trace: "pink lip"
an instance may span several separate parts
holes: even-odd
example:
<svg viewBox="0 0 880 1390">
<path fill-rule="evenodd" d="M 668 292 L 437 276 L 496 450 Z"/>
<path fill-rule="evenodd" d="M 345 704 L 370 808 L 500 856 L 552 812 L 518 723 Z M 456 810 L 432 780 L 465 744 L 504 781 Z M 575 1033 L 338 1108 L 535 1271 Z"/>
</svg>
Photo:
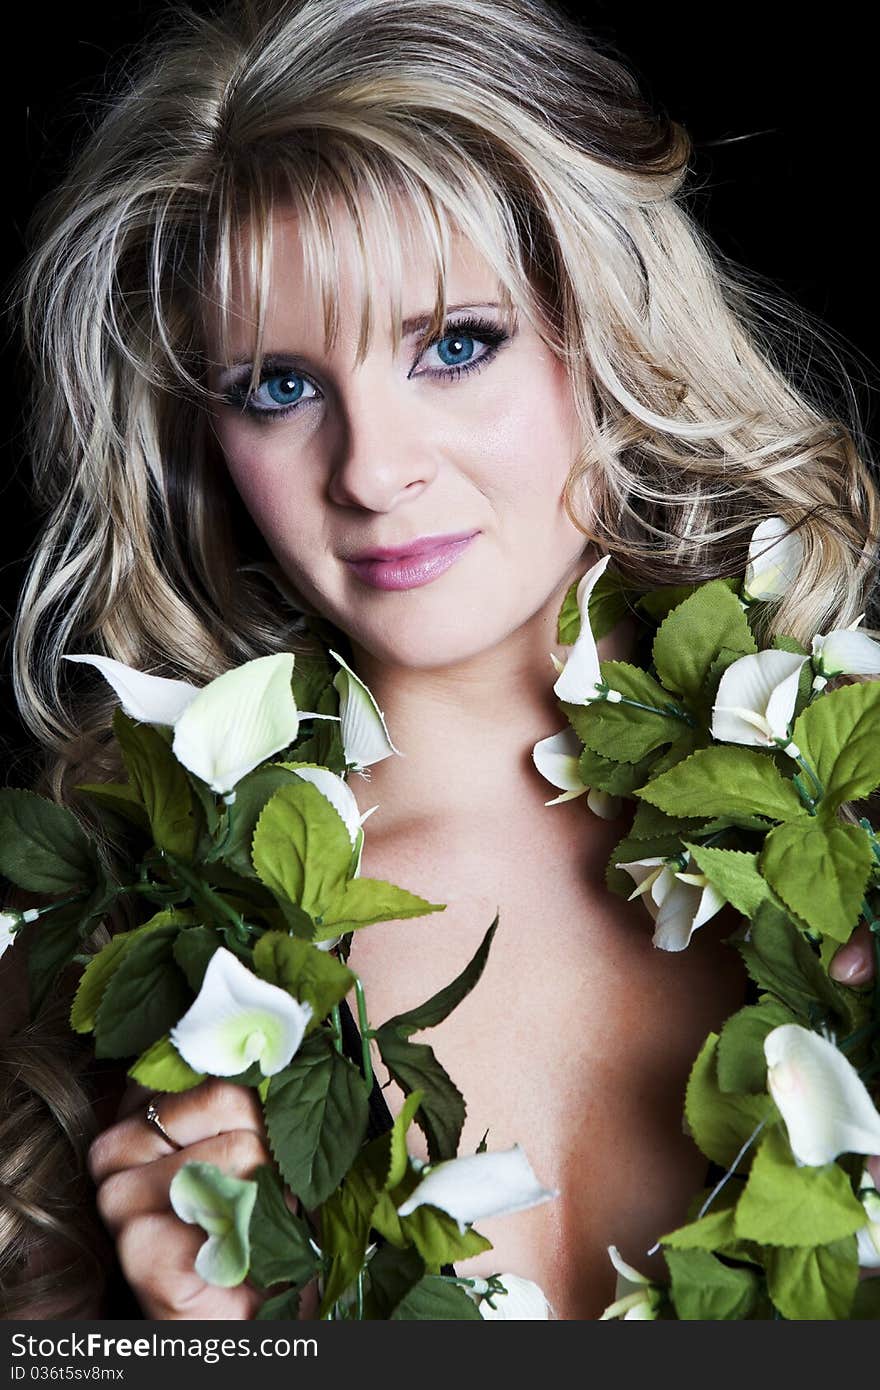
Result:
<svg viewBox="0 0 880 1390">
<path fill-rule="evenodd" d="M 431 539 L 430 548 L 422 548 L 420 552 L 403 554 L 398 554 L 393 558 L 371 558 L 347 562 L 361 580 L 373 587 L 385 590 L 402 590 L 421 586 L 430 582 L 452 566 L 479 532 L 474 532 L 453 538 L 436 537 Z"/>
</svg>

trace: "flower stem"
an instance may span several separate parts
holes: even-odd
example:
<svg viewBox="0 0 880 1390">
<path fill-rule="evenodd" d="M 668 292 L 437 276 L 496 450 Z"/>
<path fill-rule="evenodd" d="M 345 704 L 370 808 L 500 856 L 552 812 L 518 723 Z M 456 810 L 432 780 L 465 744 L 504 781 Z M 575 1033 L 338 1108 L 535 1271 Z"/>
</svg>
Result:
<svg viewBox="0 0 880 1390">
<path fill-rule="evenodd" d="M 337 1005 L 332 1008 L 331 1015 L 334 1036 L 333 1039 L 336 1050 L 342 1055 L 343 1047 L 341 1018 L 340 1007 Z"/>
<path fill-rule="evenodd" d="M 669 702 L 665 707 L 661 708 L 654 706 L 621 695 L 614 702 L 623 704 L 662 716 L 676 718 L 692 727 L 696 727 L 697 721 L 688 711 L 684 710 L 673 702 Z M 597 688 L 603 692 L 603 698 L 607 698 L 608 687 L 606 683 L 597 683 Z"/>
<path fill-rule="evenodd" d="M 355 989 L 357 1002 L 359 1029 L 361 1034 L 363 1067 L 365 1080 L 368 1091 L 372 1091 L 373 1079 L 373 1073 L 370 1052 L 370 1033 L 366 1009 L 365 998 L 362 983 L 359 977 L 355 977 Z"/>
<path fill-rule="evenodd" d="M 205 857 L 205 862 L 213 862 L 220 858 L 228 846 L 231 837 L 233 822 L 233 800 L 225 799 L 224 803 L 226 808 L 225 817 L 225 824 L 220 841 L 212 847 Z"/>
</svg>

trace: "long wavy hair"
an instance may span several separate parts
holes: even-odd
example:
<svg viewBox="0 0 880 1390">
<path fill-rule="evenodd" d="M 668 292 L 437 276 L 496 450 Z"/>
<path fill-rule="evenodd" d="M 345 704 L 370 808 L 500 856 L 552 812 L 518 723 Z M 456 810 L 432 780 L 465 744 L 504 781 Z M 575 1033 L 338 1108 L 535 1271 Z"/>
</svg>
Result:
<svg viewBox="0 0 880 1390">
<path fill-rule="evenodd" d="M 201 682 L 261 653 L 309 647 L 306 607 L 278 569 L 230 483 L 211 430 L 206 328 L 219 324 L 222 344 L 233 270 L 241 271 L 257 305 L 253 383 L 258 382 L 274 211 L 296 208 L 312 275 L 321 292 L 328 346 L 336 335 L 335 265 L 338 229 L 351 232 L 362 257 L 361 358 L 378 317 L 391 311 L 395 342 L 401 334 L 399 294 L 377 306 L 365 217 L 379 217 L 392 287 L 399 282 L 402 231 L 419 236 L 435 268 L 435 333 L 442 331 L 450 234 L 463 232 L 497 274 L 504 293 L 567 366 L 583 436 L 563 494 L 569 517 L 633 587 L 694 583 L 743 572 L 752 529 L 770 515 L 781 516 L 803 540 L 803 567 L 785 599 L 766 610 L 764 641 L 784 631 L 803 641 L 867 614 L 861 629 L 878 636 L 875 579 L 880 533 L 879 495 L 845 344 L 774 287 L 722 254 L 689 209 L 691 143 L 683 125 L 649 106 L 621 55 L 541 0 L 255 0 L 205 16 L 175 1 L 127 66 L 117 90 L 29 227 L 30 251 L 13 288 L 31 377 L 28 432 L 35 495 L 44 517 L 14 620 L 10 649 L 18 710 L 43 754 L 38 789 L 87 817 L 74 783 L 119 775 L 109 729 L 115 698 L 105 683 L 59 658 L 88 648 L 158 674 Z M 28 1256 L 40 1228 L 69 1237 L 73 1270 L 83 1241 L 44 1171 L 37 1180 L 24 1158 L 52 1131 L 56 1166 L 82 1163 L 82 1139 L 94 1126 L 83 1080 L 58 1074 L 47 1097 L 45 1056 L 32 1048 L 34 1067 L 9 1045 L 5 1089 L 21 1116 L 0 1157 L 4 1202 L 0 1280 L 13 1313 L 35 1298 Z M 99 1278 L 91 1264 L 79 1268 L 79 1284 Z"/>
</svg>

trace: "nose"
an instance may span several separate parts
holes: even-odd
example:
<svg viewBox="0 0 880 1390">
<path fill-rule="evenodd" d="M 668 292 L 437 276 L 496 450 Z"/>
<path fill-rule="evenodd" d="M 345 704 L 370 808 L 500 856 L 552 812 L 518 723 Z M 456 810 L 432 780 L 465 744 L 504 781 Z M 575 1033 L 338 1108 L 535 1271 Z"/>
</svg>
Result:
<svg viewBox="0 0 880 1390">
<path fill-rule="evenodd" d="M 416 496 L 435 474 L 436 464 L 425 431 L 424 413 L 408 395 L 414 395 L 412 382 L 391 380 L 382 373 L 367 373 L 363 368 L 350 376 L 341 391 L 338 437 L 334 443 L 329 489 L 332 500 L 341 505 L 379 512 L 390 511 L 402 497 Z"/>
</svg>

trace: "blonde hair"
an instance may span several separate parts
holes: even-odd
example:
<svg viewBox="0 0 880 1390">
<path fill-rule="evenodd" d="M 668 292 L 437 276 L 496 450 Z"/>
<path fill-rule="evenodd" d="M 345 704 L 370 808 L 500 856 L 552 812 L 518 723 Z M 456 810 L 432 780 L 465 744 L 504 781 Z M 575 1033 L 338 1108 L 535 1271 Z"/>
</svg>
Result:
<svg viewBox="0 0 880 1390">
<path fill-rule="evenodd" d="M 804 541 L 802 572 L 779 606 L 766 608 L 764 640 L 785 631 L 802 641 L 867 613 L 871 633 L 880 514 L 870 455 L 842 346 L 803 310 L 721 253 L 687 208 L 690 139 L 680 123 L 650 108 L 621 58 L 541 0 L 294 0 L 280 6 L 257 0 L 203 16 L 175 3 L 127 70 L 123 86 L 30 226 L 32 248 L 15 288 L 33 380 L 29 432 L 35 491 L 46 516 L 14 619 L 13 685 L 23 720 L 45 752 L 41 789 L 75 806 L 74 782 L 116 773 L 108 729 L 115 698 L 102 682 L 73 687 L 63 653 L 88 647 L 145 670 L 200 681 L 264 652 L 308 646 L 310 638 L 295 592 L 285 613 L 267 575 L 285 585 L 227 477 L 210 428 L 206 326 L 224 322 L 233 269 L 239 263 L 257 303 L 255 382 L 258 378 L 274 211 L 294 207 L 333 343 L 336 228 L 351 231 L 362 258 L 361 356 L 380 313 L 400 332 L 400 295 L 377 307 L 365 227 L 368 210 L 384 226 L 391 288 L 398 284 L 403 227 L 420 237 L 433 262 L 437 289 L 433 332 L 442 329 L 450 236 L 465 234 L 498 276 L 505 295 L 567 365 L 584 437 L 564 492 L 569 516 L 633 587 L 692 583 L 743 572 L 752 529 L 769 515 L 782 516 Z"/>
</svg>

